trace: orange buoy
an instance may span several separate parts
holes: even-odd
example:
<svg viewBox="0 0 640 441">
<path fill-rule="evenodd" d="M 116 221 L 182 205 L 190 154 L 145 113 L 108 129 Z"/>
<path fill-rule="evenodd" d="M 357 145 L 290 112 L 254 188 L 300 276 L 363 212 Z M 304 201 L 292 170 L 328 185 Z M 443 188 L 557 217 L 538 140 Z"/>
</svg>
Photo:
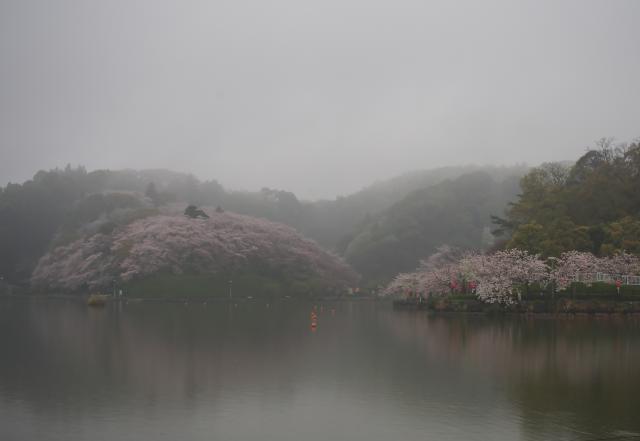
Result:
<svg viewBox="0 0 640 441">
<path fill-rule="evenodd" d="M 310 325 L 312 331 L 315 332 L 315 331 L 317 327 L 317 319 L 318 317 L 316 311 L 317 310 L 315 306 L 314 306 L 311 312 L 310 317 L 311 324 Z"/>
</svg>

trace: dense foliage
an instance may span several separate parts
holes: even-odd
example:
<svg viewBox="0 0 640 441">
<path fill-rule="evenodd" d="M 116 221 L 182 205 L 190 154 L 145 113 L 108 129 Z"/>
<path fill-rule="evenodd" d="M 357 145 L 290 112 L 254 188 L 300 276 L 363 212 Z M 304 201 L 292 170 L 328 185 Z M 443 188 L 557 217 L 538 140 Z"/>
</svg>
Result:
<svg viewBox="0 0 640 441">
<path fill-rule="evenodd" d="M 549 286 L 551 290 L 564 290 L 576 282 L 590 282 L 597 279 L 597 274 L 609 276 L 602 280 L 607 283 L 614 283 L 627 275 L 640 275 L 640 257 L 631 254 L 621 253 L 606 257 L 597 257 L 590 253 L 574 251 L 564 253 L 558 258 L 542 259 L 539 255 L 535 255 L 523 250 L 511 249 L 488 254 L 465 252 L 444 245 L 428 259 L 422 262 L 420 267 L 414 272 L 399 274 L 387 287 L 384 293 L 394 295 L 409 295 L 427 297 L 431 296 L 458 293 L 475 294 L 480 300 L 490 303 L 502 303 L 507 304 L 517 302 L 522 294 L 532 286 L 542 288 Z"/>
<path fill-rule="evenodd" d="M 476 172 L 413 192 L 384 212 L 365 221 L 346 246 L 344 253 L 347 261 L 366 277 L 387 280 L 397 273 L 415 268 L 420 259 L 433 253 L 440 244 L 447 243 L 467 249 L 481 249 L 491 245 L 493 238 L 490 233 L 491 215 L 503 212 L 508 202 L 514 198 L 518 191 L 518 175 L 508 177 L 500 182 L 486 172 Z"/>
<path fill-rule="evenodd" d="M 449 180 L 455 180 L 465 175 L 481 172 L 489 174 L 498 182 L 515 176 L 522 177 L 528 169 L 524 166 L 501 167 L 495 166 L 465 166 L 463 167 L 447 167 L 409 172 L 388 180 L 377 182 L 353 194 L 331 200 L 308 202 L 301 202 L 301 222 L 295 227 L 308 236 L 313 238 L 326 247 L 344 253 L 350 242 L 370 224 L 390 211 L 394 205 L 416 192 Z M 504 207 L 500 207 L 497 213 L 502 213 Z M 417 193 L 416 198 L 421 197 Z"/>
<path fill-rule="evenodd" d="M 85 289 L 109 289 L 115 281 L 119 285 L 160 273 L 179 274 L 206 274 L 231 273 L 248 269 L 282 279 L 304 279 L 316 281 L 318 286 L 327 289 L 353 287 L 357 280 L 355 273 L 337 258 L 324 251 L 314 242 L 302 237 L 292 228 L 265 220 L 229 213 L 211 212 L 208 218 L 194 218 L 182 215 L 160 215 L 147 217 L 118 228 L 110 233 L 96 233 L 55 248 L 41 259 L 33 274 L 32 282 L 35 287 L 48 290 L 75 291 Z"/>
<path fill-rule="evenodd" d="M 494 218 L 499 228 L 495 231 L 508 237 L 507 248 L 519 248 L 549 256 L 557 256 L 563 252 L 573 250 L 588 251 L 598 255 L 611 255 L 622 250 L 632 253 L 640 253 L 640 158 L 640 143 L 614 146 L 609 140 L 600 140 L 597 149 L 588 151 L 571 167 L 556 163 L 546 164 L 533 170 L 521 179 L 522 192 L 517 200 L 510 208 L 505 219 Z"/>
<path fill-rule="evenodd" d="M 65 221 L 74 205 L 83 195 L 82 188 L 76 184 L 81 171 L 67 169 L 61 172 L 35 174 L 34 179 L 22 185 L 10 184 L 0 191 L 0 277 L 11 282 L 19 282 L 28 279 L 37 260 L 47 249 L 55 234 Z"/>
<path fill-rule="evenodd" d="M 107 233 L 136 219 L 156 214 L 168 204 L 177 203 L 182 211 L 186 205 L 207 206 L 284 223 L 317 241 L 327 249 L 337 250 L 337 244 L 370 215 L 374 215 L 392 205 L 413 190 L 477 169 L 472 167 L 454 167 L 411 173 L 383 182 L 377 183 L 355 194 L 333 200 L 311 202 L 301 201 L 291 192 L 264 188 L 258 192 L 241 192 L 225 190 L 216 180 L 202 182 L 190 175 L 163 170 L 122 170 L 118 171 L 100 170 L 88 172 L 82 167 L 75 169 L 68 167 L 62 170 L 41 171 L 24 184 L 9 184 L 0 190 L 0 278 L 15 283 L 26 282 L 40 257 L 53 246 L 64 244 L 90 233 L 102 232 Z M 483 168 L 501 176 L 513 169 L 507 168 Z"/>
</svg>

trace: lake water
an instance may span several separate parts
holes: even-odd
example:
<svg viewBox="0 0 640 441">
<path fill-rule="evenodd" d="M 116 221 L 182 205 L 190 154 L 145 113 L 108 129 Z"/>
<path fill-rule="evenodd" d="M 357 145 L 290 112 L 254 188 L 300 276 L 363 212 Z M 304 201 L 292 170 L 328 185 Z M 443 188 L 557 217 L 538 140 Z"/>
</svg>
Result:
<svg viewBox="0 0 640 441">
<path fill-rule="evenodd" d="M 640 320 L 636 318 L 570 318 L 558 320 L 519 317 L 491 318 L 480 316 L 433 316 L 424 312 L 394 311 L 389 304 L 374 302 L 317 303 L 317 328 L 311 328 L 312 303 L 289 301 L 268 305 L 263 302 L 192 304 L 128 303 L 94 310 L 77 301 L 0 298 L 0 440 L 272 440 L 276 441 L 345 440 L 388 441 L 409 440 L 583 440 L 640 438 Z"/>
</svg>

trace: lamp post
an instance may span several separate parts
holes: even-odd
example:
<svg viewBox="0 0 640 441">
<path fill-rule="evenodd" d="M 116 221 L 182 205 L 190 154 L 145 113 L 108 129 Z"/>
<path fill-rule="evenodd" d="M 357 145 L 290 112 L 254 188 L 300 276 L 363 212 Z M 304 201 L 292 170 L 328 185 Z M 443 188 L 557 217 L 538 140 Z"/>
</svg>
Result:
<svg viewBox="0 0 640 441">
<path fill-rule="evenodd" d="M 229 297 L 231 300 L 232 296 L 232 280 L 229 280 Z"/>
</svg>

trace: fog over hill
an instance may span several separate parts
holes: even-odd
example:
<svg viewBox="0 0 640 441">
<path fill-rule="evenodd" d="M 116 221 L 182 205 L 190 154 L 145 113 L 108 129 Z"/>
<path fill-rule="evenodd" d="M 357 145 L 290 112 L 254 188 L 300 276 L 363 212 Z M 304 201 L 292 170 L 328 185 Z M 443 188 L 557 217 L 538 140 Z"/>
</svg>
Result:
<svg viewBox="0 0 640 441">
<path fill-rule="evenodd" d="M 302 199 L 332 198 L 353 193 L 377 179 L 394 177 L 406 170 L 468 164 L 530 164 L 574 158 L 601 136 L 616 136 L 625 141 L 637 135 L 637 104 L 640 100 L 640 60 L 637 31 L 640 3 L 635 0 L 448 1 L 384 0 L 265 1 L 137 0 L 84 1 L 64 0 L 4 0 L 0 4 L 0 185 L 27 180 L 35 170 L 80 163 L 91 169 L 163 168 L 192 173 L 203 180 L 214 177 L 232 188 L 258 192 L 262 186 L 289 190 Z"/>
<path fill-rule="evenodd" d="M 154 215 L 172 205 L 174 212 L 184 210 L 185 205 L 192 204 L 267 219 L 289 225 L 330 251 L 344 251 L 361 226 L 414 192 L 471 173 L 482 173 L 498 181 L 505 179 L 517 179 L 525 173 L 526 167 L 451 167 L 408 173 L 387 181 L 380 181 L 354 194 L 332 200 L 310 201 L 299 200 L 293 192 L 264 188 L 258 192 L 244 192 L 225 189 L 221 184 L 214 180 L 202 182 L 191 175 L 167 170 L 89 170 L 69 167 L 62 169 L 37 172 L 32 179 L 22 184 L 12 184 L 0 189 L 0 217 L 3 227 L 0 234 L 3 250 L 0 254 L 0 273 L 9 280 L 23 281 L 28 279 L 37 261 L 50 247 L 64 244 L 104 229 L 122 228 L 138 219 Z"/>
</svg>

